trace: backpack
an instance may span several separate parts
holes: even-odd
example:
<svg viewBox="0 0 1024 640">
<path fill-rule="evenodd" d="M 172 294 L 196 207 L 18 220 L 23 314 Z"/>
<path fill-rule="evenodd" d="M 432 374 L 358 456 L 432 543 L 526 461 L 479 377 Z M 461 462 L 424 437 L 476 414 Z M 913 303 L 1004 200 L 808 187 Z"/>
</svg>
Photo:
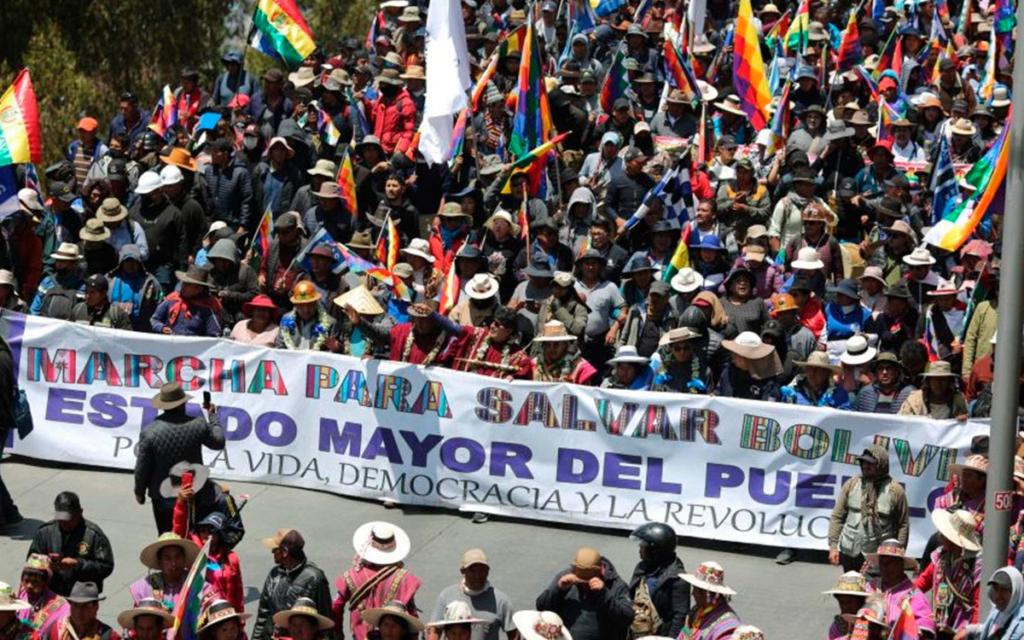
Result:
<svg viewBox="0 0 1024 640">
<path fill-rule="evenodd" d="M 76 288 L 55 285 L 44 292 L 40 313 L 42 317 L 72 321 L 74 307 L 80 301 L 84 300 L 84 295 Z"/>
<path fill-rule="evenodd" d="M 630 638 L 640 638 L 646 636 L 657 635 L 662 623 L 661 618 L 652 600 L 646 577 L 641 577 L 632 604 L 634 615 L 630 630 Z"/>
</svg>

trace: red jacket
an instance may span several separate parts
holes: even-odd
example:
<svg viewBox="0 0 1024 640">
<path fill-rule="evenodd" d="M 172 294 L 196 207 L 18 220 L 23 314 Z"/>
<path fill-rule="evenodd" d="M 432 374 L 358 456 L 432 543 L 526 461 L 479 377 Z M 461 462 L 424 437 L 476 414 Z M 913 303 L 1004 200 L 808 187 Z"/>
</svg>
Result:
<svg viewBox="0 0 1024 640">
<path fill-rule="evenodd" d="M 17 224 L 9 242 L 16 250 L 18 263 L 21 269 L 14 272 L 18 275 L 21 298 L 27 301 L 33 300 L 40 283 L 42 276 L 43 261 L 42 256 L 43 245 L 42 238 L 35 233 L 35 226 L 29 219 Z"/>
<path fill-rule="evenodd" d="M 410 145 L 416 129 L 417 119 L 417 110 L 413 99 L 406 89 L 402 88 L 393 99 L 389 100 L 383 96 L 374 101 L 365 102 L 369 122 L 373 130 L 373 134 L 381 140 L 381 145 L 388 156 L 397 151 L 404 154 Z"/>
<path fill-rule="evenodd" d="M 239 613 L 244 612 L 244 588 L 238 555 L 222 546 L 219 552 L 210 552 L 210 562 L 219 565 L 216 569 L 207 567 L 207 582 Z M 204 543 L 197 534 L 188 528 L 188 504 L 178 499 L 175 504 L 173 515 L 173 533 L 183 538 L 187 538 L 202 548 Z"/>
</svg>

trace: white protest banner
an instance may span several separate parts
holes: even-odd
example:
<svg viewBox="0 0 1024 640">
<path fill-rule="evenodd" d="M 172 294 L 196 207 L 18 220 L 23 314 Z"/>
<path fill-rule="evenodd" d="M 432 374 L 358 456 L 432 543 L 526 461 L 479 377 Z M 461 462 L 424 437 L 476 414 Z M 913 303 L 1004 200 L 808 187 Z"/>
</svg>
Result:
<svg viewBox="0 0 1024 640">
<path fill-rule="evenodd" d="M 309 488 L 369 499 L 389 498 L 404 504 L 489 511 L 519 518 L 628 529 L 648 521 L 665 521 L 685 536 L 799 548 L 826 549 L 830 511 L 844 479 L 859 473 L 855 457 L 873 442 L 889 448 L 892 476 L 906 486 L 911 510 L 911 552 L 918 555 L 932 529 L 926 511 L 948 483 L 951 465 L 964 457 L 972 436 L 987 432 L 987 425 L 875 416 L 780 404 L 665 393 L 609 391 L 561 384 L 509 383 L 448 370 L 316 353 L 267 350 L 223 340 L 144 335 L 9 314 L 0 315 L 0 332 L 12 345 L 20 383 L 33 409 L 34 429 L 8 443 L 16 454 L 37 458 L 130 470 L 141 427 L 156 415 L 149 402 L 163 381 L 178 381 L 197 398 L 190 408 L 198 412 L 202 391 L 210 390 L 229 444 L 223 452 L 206 452 L 214 477 Z"/>
</svg>

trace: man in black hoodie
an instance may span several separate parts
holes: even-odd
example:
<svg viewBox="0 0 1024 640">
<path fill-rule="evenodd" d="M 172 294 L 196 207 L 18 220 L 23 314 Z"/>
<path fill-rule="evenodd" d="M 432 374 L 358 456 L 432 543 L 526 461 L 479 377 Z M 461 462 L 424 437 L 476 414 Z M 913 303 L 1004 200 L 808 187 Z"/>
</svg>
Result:
<svg viewBox="0 0 1024 640">
<path fill-rule="evenodd" d="M 662 523 L 647 523 L 634 530 L 630 538 L 640 543 L 640 562 L 636 566 L 629 584 L 629 594 L 634 612 L 633 636 L 655 635 L 676 638 L 681 631 L 690 608 L 690 585 L 679 577 L 685 570 L 683 563 L 675 554 L 676 536 L 671 527 Z"/>
<path fill-rule="evenodd" d="M 577 550 L 571 567 L 560 572 L 549 586 L 536 600 L 536 608 L 541 611 L 551 611 L 558 614 L 575 640 L 624 640 L 627 636 L 633 617 L 633 609 L 630 602 L 626 585 L 618 575 L 610 561 L 603 557 L 597 549 L 584 547 Z"/>
</svg>

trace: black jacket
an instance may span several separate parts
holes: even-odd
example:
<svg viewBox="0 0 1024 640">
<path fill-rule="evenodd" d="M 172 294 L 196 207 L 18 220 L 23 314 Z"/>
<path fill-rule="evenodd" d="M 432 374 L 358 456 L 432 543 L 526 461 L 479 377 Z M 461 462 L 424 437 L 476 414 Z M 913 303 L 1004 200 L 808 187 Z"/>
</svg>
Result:
<svg viewBox="0 0 1024 640">
<path fill-rule="evenodd" d="M 62 558 L 73 558 L 78 560 L 78 566 L 72 570 L 62 569 L 55 572 L 49 582 L 49 588 L 61 596 L 68 596 L 75 582 L 95 582 L 101 592 L 103 588 L 103 580 L 110 576 L 114 568 L 114 556 L 109 539 L 99 526 L 90 521 L 84 519 L 76 529 L 66 533 L 61 530 L 57 521 L 51 521 L 44 524 L 37 530 L 29 549 L 28 554 L 38 553 L 46 555 L 57 554 Z"/>
<path fill-rule="evenodd" d="M 252 173 L 252 185 L 254 214 L 260 216 L 270 207 L 272 211 L 272 216 L 275 220 L 288 210 L 299 189 L 304 183 L 299 169 L 292 163 L 286 163 L 278 173 L 274 174 L 282 183 L 280 197 L 272 203 L 271 198 L 265 187 L 265 182 L 273 172 L 271 165 L 264 162 L 256 166 Z"/>
<path fill-rule="evenodd" d="M 137 446 L 135 472 L 135 495 L 144 495 L 147 490 L 151 498 L 160 498 L 159 487 L 174 465 L 183 461 L 202 463 L 202 446 L 215 450 L 223 450 L 225 446 L 225 436 L 216 412 L 211 413 L 208 420 L 203 417 L 193 417 L 177 411 L 160 413 L 157 418 L 144 427 Z"/>
<path fill-rule="evenodd" d="M 308 560 L 289 571 L 278 565 L 272 568 L 266 579 L 261 593 L 256 620 L 250 640 L 269 640 L 275 636 L 275 626 L 272 620 L 274 614 L 291 608 L 299 597 L 305 597 L 313 600 L 320 614 L 333 619 L 329 582 L 324 573 L 313 563 Z"/>
<path fill-rule="evenodd" d="M 16 421 L 13 408 L 15 394 L 18 388 L 14 365 L 13 354 L 6 340 L 0 337 L 0 443 L 5 442 L 9 431 Z M 0 452 L 2 452 L 2 446 L 0 446 Z"/>
<path fill-rule="evenodd" d="M 241 161 L 235 158 L 223 171 L 211 163 L 205 166 L 203 175 L 208 217 L 211 221 L 223 221 L 235 230 L 240 226 L 250 230 L 258 223 L 257 216 L 262 216 L 264 210 L 254 213 L 255 203 L 250 172 Z"/>
<path fill-rule="evenodd" d="M 676 638 L 681 631 L 690 608 L 690 585 L 678 576 L 686 570 L 681 560 L 674 558 L 672 562 L 653 571 L 648 571 L 642 562 L 637 564 L 629 584 L 629 597 L 634 598 L 642 578 L 652 581 L 648 586 L 651 599 L 662 621 L 661 626 L 656 635 Z"/>
<path fill-rule="evenodd" d="M 169 267 L 176 270 L 185 270 L 189 253 L 185 226 L 180 210 L 164 197 L 154 204 L 148 204 L 141 198 L 131 207 L 130 218 L 142 226 L 149 248 L 149 256 L 145 264 L 147 271 L 154 272 L 161 267 Z"/>
<path fill-rule="evenodd" d="M 560 616 L 575 640 L 625 640 L 634 615 L 626 584 L 619 576 L 610 562 L 602 557 L 605 588 L 596 593 L 589 590 L 581 590 L 577 584 L 564 591 L 558 589 L 558 582 L 561 577 L 572 572 L 571 568 L 559 572 L 547 589 L 537 597 L 536 606 L 538 610 L 555 612 Z"/>
<path fill-rule="evenodd" d="M 259 292 L 257 273 L 248 265 L 243 263 L 236 266 L 226 273 L 222 273 L 213 268 L 210 269 L 211 292 L 215 295 L 224 292 L 220 298 L 223 306 L 223 318 L 222 325 L 226 332 L 230 333 L 236 323 L 243 318 L 242 309 L 244 304 L 251 301 Z"/>
</svg>

